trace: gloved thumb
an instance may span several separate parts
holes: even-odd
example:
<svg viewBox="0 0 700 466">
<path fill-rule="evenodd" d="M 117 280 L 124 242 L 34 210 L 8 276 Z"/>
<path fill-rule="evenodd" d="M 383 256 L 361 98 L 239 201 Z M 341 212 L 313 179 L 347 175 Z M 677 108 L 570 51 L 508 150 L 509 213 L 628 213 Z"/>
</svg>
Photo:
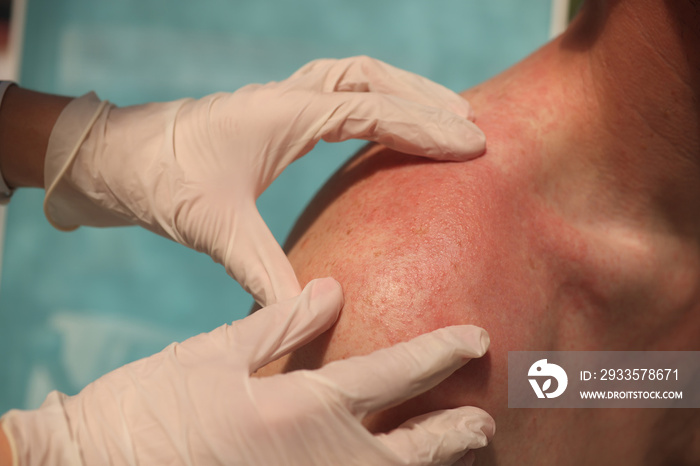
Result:
<svg viewBox="0 0 700 466">
<path fill-rule="evenodd" d="M 284 252 L 255 207 L 254 201 L 249 205 L 241 206 L 237 215 L 233 234 L 227 236 L 225 240 L 228 244 L 223 247 L 218 248 L 222 253 L 221 261 L 229 274 L 263 307 L 291 297 L 298 296 L 301 290 L 293 269 Z M 216 258 L 220 254 L 212 253 L 212 257 Z"/>
<path fill-rule="evenodd" d="M 335 322 L 344 303 L 342 289 L 339 283 L 331 278 L 312 280 L 298 296 L 261 309 L 248 317 L 225 327 L 226 340 L 235 343 L 237 352 L 247 359 L 250 374 L 263 366 L 306 344 L 331 327 Z"/>
</svg>

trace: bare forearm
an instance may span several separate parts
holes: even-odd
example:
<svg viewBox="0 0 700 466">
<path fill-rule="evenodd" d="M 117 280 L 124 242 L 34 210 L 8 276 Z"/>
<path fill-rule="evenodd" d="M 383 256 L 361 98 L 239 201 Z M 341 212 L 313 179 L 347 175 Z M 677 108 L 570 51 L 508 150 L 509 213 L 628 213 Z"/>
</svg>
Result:
<svg viewBox="0 0 700 466">
<path fill-rule="evenodd" d="M 6 92 L 0 108 L 0 171 L 6 182 L 12 188 L 23 187 L 44 187 L 44 160 L 49 138 L 54 125 L 62 110 L 72 99 L 68 97 L 59 96 L 32 91 L 15 86 L 11 86 Z"/>
</svg>

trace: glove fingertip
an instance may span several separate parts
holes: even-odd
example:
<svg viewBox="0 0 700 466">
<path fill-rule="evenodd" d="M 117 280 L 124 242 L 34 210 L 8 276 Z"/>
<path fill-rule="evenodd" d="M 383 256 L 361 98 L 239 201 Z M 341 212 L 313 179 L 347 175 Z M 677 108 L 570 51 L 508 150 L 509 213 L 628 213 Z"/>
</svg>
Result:
<svg viewBox="0 0 700 466">
<path fill-rule="evenodd" d="M 342 288 L 339 282 L 332 278 L 328 277 L 314 280 L 307 285 L 311 287 L 310 300 L 310 306 L 316 313 L 325 315 L 332 310 L 333 322 L 337 319 L 337 316 L 344 304 L 344 298 Z"/>
<path fill-rule="evenodd" d="M 480 426 L 477 428 L 484 434 L 486 442 L 484 446 L 491 442 L 491 441 L 495 435 L 496 431 L 496 424 L 494 419 L 489 415 L 485 413 L 485 416 L 481 420 Z"/>
<path fill-rule="evenodd" d="M 453 146 L 454 150 L 444 156 L 444 160 L 464 161 L 471 160 L 484 154 L 486 150 L 486 137 L 482 130 L 473 123 L 468 120 L 461 120 L 455 130 L 455 140 L 450 142 Z"/>
<path fill-rule="evenodd" d="M 460 419 L 455 427 L 463 434 L 468 448 L 473 449 L 482 448 L 488 445 L 494 437 L 496 430 L 496 425 L 494 419 L 486 412 L 478 408 L 465 406 L 454 410 L 455 415 L 458 415 Z"/>
<path fill-rule="evenodd" d="M 482 355 L 486 353 L 490 345 L 490 337 L 487 331 L 483 329 L 481 329 L 480 340 L 481 347 L 481 351 Z"/>
<path fill-rule="evenodd" d="M 332 299 L 343 299 L 342 294 L 342 286 L 334 278 L 329 277 L 312 280 L 309 284 L 312 286 L 311 295 L 312 300 L 320 299 L 328 296 Z"/>
<path fill-rule="evenodd" d="M 476 114 L 470 104 L 469 106 L 467 116 L 467 118 L 469 121 L 476 122 Z"/>
<path fill-rule="evenodd" d="M 457 345 L 469 358 L 475 358 L 482 357 L 487 351 L 490 345 L 490 337 L 487 331 L 483 328 L 472 325 L 458 325 L 456 326 L 446 327 L 442 330 L 451 336 L 448 341 L 453 342 L 457 341 Z"/>
</svg>

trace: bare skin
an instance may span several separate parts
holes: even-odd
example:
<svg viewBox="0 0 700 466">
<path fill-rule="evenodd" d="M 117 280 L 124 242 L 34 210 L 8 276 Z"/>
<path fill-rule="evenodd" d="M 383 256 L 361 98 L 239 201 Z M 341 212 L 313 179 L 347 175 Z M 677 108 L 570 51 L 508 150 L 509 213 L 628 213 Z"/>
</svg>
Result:
<svg viewBox="0 0 700 466">
<path fill-rule="evenodd" d="M 334 177 L 312 203 L 291 235 L 289 256 L 302 284 L 317 276 L 332 275 L 344 285 L 346 304 L 338 324 L 327 335 L 263 371 L 263 375 L 280 371 L 318 367 L 330 361 L 375 350 L 443 326 L 465 323 L 483 326 L 492 336 L 488 356 L 471 362 L 441 386 L 411 402 L 367 419 L 373 430 L 386 430 L 415 414 L 462 405 L 480 406 L 495 418 L 498 430 L 492 445 L 476 452 L 478 465 L 536 464 L 687 465 L 700 463 L 700 419 L 695 410 L 519 410 L 507 408 L 507 351 L 521 350 L 700 350 L 700 70 L 700 20 L 697 2 L 591 1 L 566 34 L 499 76 L 463 94 L 473 106 L 490 145 L 484 158 L 462 164 L 424 162 L 375 146 L 354 159 Z"/>
<path fill-rule="evenodd" d="M 44 188 L 44 160 L 51 131 L 61 112 L 72 98 L 42 93 L 25 89 L 12 85 L 7 89 L 0 108 L 0 164 L 0 172 L 10 188 L 27 187 Z"/>
<path fill-rule="evenodd" d="M 0 466 L 10 466 L 13 464 L 12 459 L 12 450 L 8 440 L 4 432 L 4 430 L 0 429 Z"/>
</svg>

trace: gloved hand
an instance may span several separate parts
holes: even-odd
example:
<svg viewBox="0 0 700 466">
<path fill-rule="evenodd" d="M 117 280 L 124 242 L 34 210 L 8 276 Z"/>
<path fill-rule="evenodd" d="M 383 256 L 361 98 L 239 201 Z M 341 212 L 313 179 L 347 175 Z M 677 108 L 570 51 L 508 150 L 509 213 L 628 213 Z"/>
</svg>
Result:
<svg viewBox="0 0 700 466">
<path fill-rule="evenodd" d="M 44 465 L 161 464 L 274 466 L 283 465 L 318 466 L 339 465 L 433 465 L 452 464 L 472 449 L 485 446 L 495 430 L 492 418 L 479 408 L 466 407 L 432 413 L 414 419 L 388 434 L 373 435 L 360 424 L 365 414 L 391 406 L 431 388 L 474 357 L 483 356 L 490 342 L 485 330 L 471 326 L 447 327 L 373 354 L 335 362 L 314 371 L 299 371 L 257 379 L 250 375 L 260 367 L 307 342 L 331 326 L 344 302 L 340 286 L 332 278 L 311 282 L 298 297 L 264 308 L 251 316 L 169 347 L 154 356 L 131 363 L 104 376 L 71 398 L 54 391 L 37 411 L 10 411 L 1 420 L 20 466 Z"/>
<path fill-rule="evenodd" d="M 186 99 L 173 102 L 117 108 L 91 94 L 71 102 L 61 115 L 51 135 L 45 161 L 46 216 L 57 229 L 70 230 L 82 225 L 109 226 L 135 223 L 199 251 L 207 253 L 263 305 L 300 294 L 300 287 L 288 260 L 256 209 L 255 200 L 289 164 L 311 150 L 320 139 L 331 142 L 356 138 L 374 141 L 403 152 L 445 160 L 465 160 L 480 155 L 486 146 L 483 133 L 469 120 L 470 106 L 464 99 L 431 81 L 366 57 L 311 62 L 283 82 L 247 86 L 233 93 L 218 93 L 198 100 Z"/>
</svg>

